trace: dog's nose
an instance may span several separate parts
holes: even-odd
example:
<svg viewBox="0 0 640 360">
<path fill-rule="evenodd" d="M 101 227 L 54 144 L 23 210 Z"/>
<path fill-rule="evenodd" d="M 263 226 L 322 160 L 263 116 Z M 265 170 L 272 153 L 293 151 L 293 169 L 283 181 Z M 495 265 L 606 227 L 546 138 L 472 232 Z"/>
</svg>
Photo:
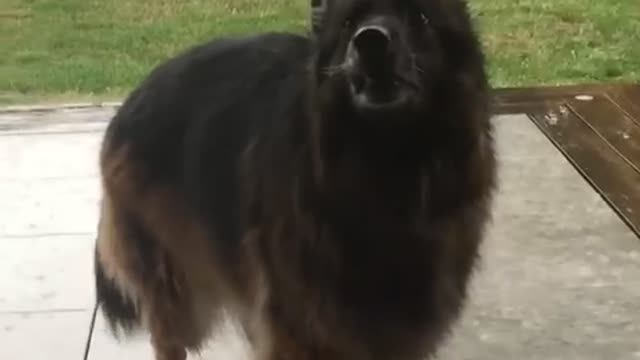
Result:
<svg viewBox="0 0 640 360">
<path fill-rule="evenodd" d="M 367 58 L 370 57 L 384 56 L 387 52 L 391 41 L 391 37 L 389 32 L 385 27 L 377 25 L 371 25 L 369 26 L 365 26 L 357 30 L 353 38 L 353 45 L 357 52 Z"/>
</svg>

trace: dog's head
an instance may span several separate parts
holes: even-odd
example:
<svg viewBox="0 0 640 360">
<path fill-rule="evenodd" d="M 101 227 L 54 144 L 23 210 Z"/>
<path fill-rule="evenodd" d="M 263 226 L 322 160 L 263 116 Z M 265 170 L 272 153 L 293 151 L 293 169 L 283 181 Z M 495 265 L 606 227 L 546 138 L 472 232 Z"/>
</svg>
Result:
<svg viewBox="0 0 640 360">
<path fill-rule="evenodd" d="M 460 0 L 333 0 L 324 10 L 324 20 L 317 32 L 317 53 L 313 69 L 317 86 L 336 101 L 342 101 L 364 117 L 403 111 L 419 111 L 436 101 L 443 91 L 456 88 L 456 82 L 484 81 L 483 58 L 467 12 L 466 4 Z"/>
</svg>

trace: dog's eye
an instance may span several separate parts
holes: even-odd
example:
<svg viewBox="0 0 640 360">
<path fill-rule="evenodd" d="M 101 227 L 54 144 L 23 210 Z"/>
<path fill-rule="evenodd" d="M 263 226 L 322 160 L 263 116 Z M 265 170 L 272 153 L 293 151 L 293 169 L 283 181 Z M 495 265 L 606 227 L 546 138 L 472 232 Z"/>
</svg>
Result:
<svg viewBox="0 0 640 360">
<path fill-rule="evenodd" d="M 351 20 L 347 19 L 348 20 L 345 20 L 343 24 L 343 28 L 346 30 L 351 28 L 352 24 Z"/>
</svg>

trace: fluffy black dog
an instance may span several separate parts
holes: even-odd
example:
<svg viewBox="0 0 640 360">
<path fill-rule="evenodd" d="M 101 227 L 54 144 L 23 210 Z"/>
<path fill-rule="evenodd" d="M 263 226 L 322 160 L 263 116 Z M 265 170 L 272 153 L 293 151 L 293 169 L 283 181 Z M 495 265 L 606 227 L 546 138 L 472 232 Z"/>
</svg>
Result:
<svg viewBox="0 0 640 360">
<path fill-rule="evenodd" d="M 344 0 L 328 5 L 325 22 L 314 40 L 290 34 L 265 34 L 248 37 L 219 39 L 192 49 L 158 67 L 128 98 L 107 129 L 100 158 L 104 192 L 96 251 L 96 283 L 99 302 L 114 331 L 149 330 L 158 359 L 182 360 L 188 350 L 198 350 L 216 325 L 223 309 L 235 315 L 245 328 L 260 360 L 336 360 L 395 359 L 416 360 L 433 355 L 463 307 L 467 287 L 490 214 L 496 169 L 483 56 L 463 0 Z"/>
</svg>

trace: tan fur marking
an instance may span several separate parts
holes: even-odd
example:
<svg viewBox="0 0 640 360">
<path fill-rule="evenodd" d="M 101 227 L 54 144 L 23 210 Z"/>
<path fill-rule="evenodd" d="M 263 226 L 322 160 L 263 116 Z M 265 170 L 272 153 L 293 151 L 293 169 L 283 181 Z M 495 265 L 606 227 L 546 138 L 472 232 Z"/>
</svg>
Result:
<svg viewBox="0 0 640 360">
<path fill-rule="evenodd" d="M 135 304 L 139 298 L 141 285 L 139 281 L 135 281 L 135 276 L 129 267 L 132 262 L 131 255 L 131 250 L 127 248 L 127 243 L 119 232 L 119 226 L 114 220 L 111 206 L 111 202 L 108 196 L 103 196 L 100 222 L 98 230 L 97 247 L 97 252 L 98 260 L 101 264 L 107 277 L 113 280 L 118 286 Z"/>
<path fill-rule="evenodd" d="M 142 168 L 132 163 L 125 147 L 114 151 L 103 151 L 102 166 L 104 191 L 103 206 L 98 245 L 99 259 L 108 274 L 128 296 L 139 301 L 144 324 L 151 332 L 158 359 L 181 360 L 181 348 L 197 349 L 209 334 L 223 302 L 227 302 L 233 293 L 232 288 L 223 280 L 208 241 L 210 234 L 187 209 L 184 203 L 174 190 L 149 180 Z M 154 257 L 157 268 L 149 270 L 156 274 L 152 282 L 144 282 L 134 270 L 143 264 L 135 264 L 138 258 L 132 245 L 135 239 L 126 239 L 125 224 L 117 218 L 124 215 L 134 216 L 151 236 L 157 254 L 144 254 Z M 167 296 L 169 289 L 177 290 L 178 299 Z"/>
</svg>

